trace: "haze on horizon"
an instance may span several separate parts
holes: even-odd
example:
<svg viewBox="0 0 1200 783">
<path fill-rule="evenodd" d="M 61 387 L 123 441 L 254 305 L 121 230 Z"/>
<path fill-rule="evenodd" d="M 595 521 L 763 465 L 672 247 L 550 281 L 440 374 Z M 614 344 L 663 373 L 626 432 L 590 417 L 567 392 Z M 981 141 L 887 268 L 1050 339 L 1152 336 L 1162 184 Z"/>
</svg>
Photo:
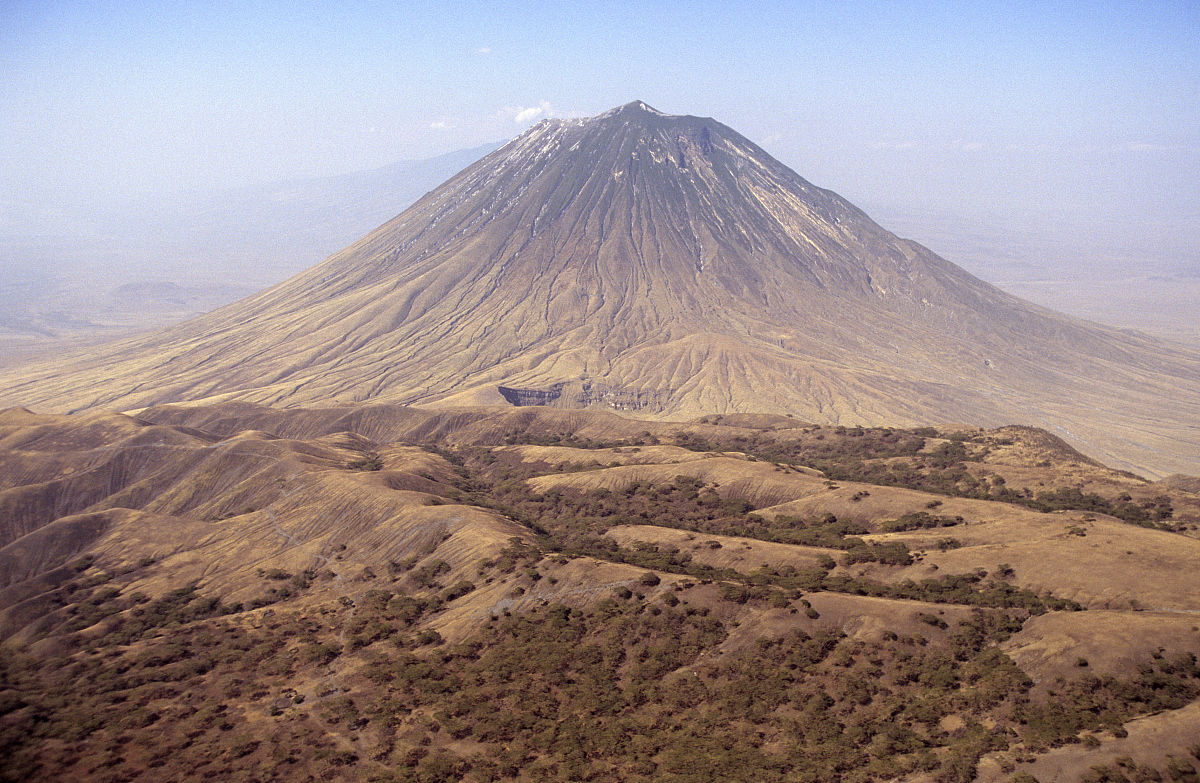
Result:
<svg viewBox="0 0 1200 783">
<path fill-rule="evenodd" d="M 872 4 L 851 2 L 720 4 L 615 3 L 593 8 L 551 4 L 415 3 L 285 4 L 47 3 L 17 1 L 0 11 L 0 237 L 86 233 L 94 216 L 187 193 L 215 193 L 257 184 L 358 171 L 508 139 L 545 116 L 590 115 L 639 97 L 662 111 L 711 116 L 749 136 L 808 180 L 842 194 L 891 229 L 998 283 L 1024 269 L 1027 284 L 1041 276 L 1061 284 L 1106 270 L 1113 282 L 1130 266 L 1200 285 L 1200 99 L 1200 7 L 1193 3 L 1032 3 L 1000 8 L 931 3 Z M 0 273 L 11 274 L 25 262 L 4 246 Z"/>
</svg>

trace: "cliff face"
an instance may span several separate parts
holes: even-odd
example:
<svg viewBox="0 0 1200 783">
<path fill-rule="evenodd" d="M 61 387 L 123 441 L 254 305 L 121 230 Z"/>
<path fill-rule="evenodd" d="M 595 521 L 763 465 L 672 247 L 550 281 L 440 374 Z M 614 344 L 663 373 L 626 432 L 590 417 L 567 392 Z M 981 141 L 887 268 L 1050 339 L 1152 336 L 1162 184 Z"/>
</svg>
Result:
<svg viewBox="0 0 1200 783">
<path fill-rule="evenodd" d="M 522 389 L 503 386 L 497 386 L 499 392 L 509 404 L 520 407 L 525 406 L 543 406 L 550 405 L 559 399 L 561 395 L 563 384 L 554 384 L 548 389 Z"/>
<path fill-rule="evenodd" d="M 636 101 L 587 120 L 547 120 L 463 171 L 375 232 L 292 280 L 184 325 L 77 357 L 31 366 L 0 378 L 0 402 L 50 408 L 136 408 L 169 401 L 237 399 L 287 405 L 374 400 L 412 404 L 528 404 L 637 410 L 642 416 L 685 417 L 710 413 L 782 413 L 810 421 L 852 424 L 1024 423 L 1048 427 L 1110 463 L 1156 473 L 1200 471 L 1200 434 L 1185 425 L 1200 419 L 1200 354 L 1061 316 L 1009 296 L 914 243 L 891 235 L 842 198 L 812 185 L 731 129 L 709 118 L 664 115 Z"/>
</svg>

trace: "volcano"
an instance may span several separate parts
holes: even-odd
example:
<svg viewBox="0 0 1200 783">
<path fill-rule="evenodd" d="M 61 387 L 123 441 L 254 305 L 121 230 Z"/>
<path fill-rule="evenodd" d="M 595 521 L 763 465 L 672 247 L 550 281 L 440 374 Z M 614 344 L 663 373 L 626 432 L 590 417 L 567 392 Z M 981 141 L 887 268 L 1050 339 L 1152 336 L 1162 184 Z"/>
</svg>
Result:
<svg viewBox="0 0 1200 783">
<path fill-rule="evenodd" d="M 641 418 L 684 419 L 713 413 L 774 413 L 817 423 L 879 425 L 1023 423 L 1051 429 L 1098 459 L 1155 476 L 1200 469 L 1200 352 L 1060 315 L 1002 292 L 914 242 L 895 237 L 839 195 L 812 185 L 738 133 L 709 118 L 665 115 L 638 100 L 588 119 L 545 120 L 456 175 L 391 221 L 320 264 L 273 288 L 178 326 L 72 356 L 29 365 L 0 376 L 0 402 L 63 411 L 97 408 L 132 410 L 163 403 L 236 399 L 283 407 L 373 401 L 425 406 L 536 405 L 628 411 Z"/>
</svg>

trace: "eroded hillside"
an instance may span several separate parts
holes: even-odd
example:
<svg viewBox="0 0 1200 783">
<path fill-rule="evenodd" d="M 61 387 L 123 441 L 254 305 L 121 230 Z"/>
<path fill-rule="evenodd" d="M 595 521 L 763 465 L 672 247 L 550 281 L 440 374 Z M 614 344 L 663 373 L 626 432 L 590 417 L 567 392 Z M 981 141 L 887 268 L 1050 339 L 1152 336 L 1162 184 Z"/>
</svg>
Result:
<svg viewBox="0 0 1200 783">
<path fill-rule="evenodd" d="M 802 178 L 734 130 L 710 118 L 665 115 L 637 100 L 592 118 L 543 121 L 451 178 L 378 229 L 288 281 L 172 328 L 0 367 L 0 403 L 62 412 L 100 409 L 130 411 L 167 403 L 214 403 L 234 399 L 285 407 L 367 402 L 448 406 L 510 403 L 624 411 L 642 418 L 681 419 L 708 414 L 789 414 L 826 425 L 1027 424 L 1052 430 L 1106 463 L 1154 476 L 1200 472 L 1200 354 L 1195 349 L 1055 314 L 998 290 L 926 248 L 888 232 L 845 199 Z"/>
<path fill-rule="evenodd" d="M 0 625 L 4 637 L 0 727 L 5 779 L 174 780 L 845 780 L 1072 780 L 1100 774 L 1185 779 L 1200 762 L 1194 719 L 1200 706 L 1200 604 L 1193 573 L 1200 556 L 1200 497 L 1183 477 L 1155 483 L 1103 467 L 1041 431 L 1022 428 L 953 431 L 816 427 L 782 417 L 711 417 L 682 425 L 579 411 L 489 408 L 432 411 L 391 406 L 282 410 L 231 404 L 147 409 L 139 415 L 46 416 L 15 409 L 0 413 Z"/>
</svg>

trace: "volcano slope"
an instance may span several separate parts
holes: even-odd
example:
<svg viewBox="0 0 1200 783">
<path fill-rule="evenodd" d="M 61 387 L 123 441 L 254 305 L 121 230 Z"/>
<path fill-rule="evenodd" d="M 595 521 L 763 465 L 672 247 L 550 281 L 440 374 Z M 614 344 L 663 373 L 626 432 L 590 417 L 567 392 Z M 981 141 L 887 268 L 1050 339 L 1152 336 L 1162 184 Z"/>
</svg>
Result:
<svg viewBox="0 0 1200 783">
<path fill-rule="evenodd" d="M 441 781 L 871 781 L 1186 780 L 1200 763 L 1196 721 L 1200 713 L 1200 605 L 1193 568 L 1200 556 L 1200 497 L 1186 479 L 1152 482 L 1103 467 L 1043 431 L 1017 427 L 952 431 L 817 427 L 778 417 L 730 416 L 679 424 L 549 408 L 424 410 L 387 405 L 278 410 L 235 402 L 150 408 L 135 417 L 101 412 L 54 417 L 11 408 L 0 419 L 0 779 Z"/>
<path fill-rule="evenodd" d="M 739 412 L 790 414 L 817 423 L 905 426 L 966 422 L 989 426 L 1019 423 L 1049 428 L 1107 463 L 1158 477 L 1173 472 L 1200 473 L 1200 352 L 1061 316 L 1003 293 L 913 242 L 891 235 L 838 195 L 813 186 L 739 134 L 712 119 L 664 115 L 636 101 L 588 120 L 546 120 L 460 173 L 384 226 L 309 271 L 257 295 L 177 327 L 77 355 L 34 363 L 0 374 L 0 401 L 46 410 L 112 409 L 128 411 L 170 402 L 236 399 L 286 406 L 372 401 L 411 404 L 533 404 L 614 409 L 665 420 Z"/>
</svg>

